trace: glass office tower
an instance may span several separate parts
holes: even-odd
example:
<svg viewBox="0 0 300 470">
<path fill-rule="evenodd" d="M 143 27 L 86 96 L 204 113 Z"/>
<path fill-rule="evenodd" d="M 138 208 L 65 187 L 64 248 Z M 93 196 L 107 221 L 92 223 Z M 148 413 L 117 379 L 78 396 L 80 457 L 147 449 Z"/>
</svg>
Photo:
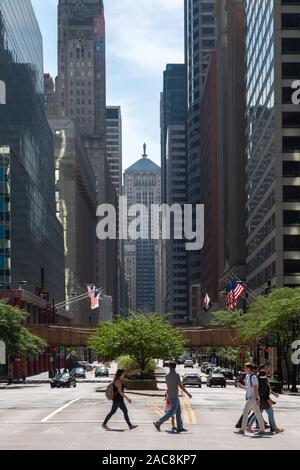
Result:
<svg viewBox="0 0 300 470">
<path fill-rule="evenodd" d="M 211 51 L 215 48 L 216 42 L 215 0 L 185 0 L 185 57 L 187 69 L 188 116 L 188 126 L 187 130 L 188 140 L 188 202 L 195 205 L 200 203 L 201 188 L 200 161 L 201 157 L 200 152 L 200 128 L 201 110 L 200 105 L 202 92 L 210 59 Z M 201 285 L 201 267 L 200 252 L 196 251 L 189 254 L 189 282 L 190 292 Z"/>
<path fill-rule="evenodd" d="M 288 0 L 247 0 L 245 4 L 246 12 L 246 122 L 247 190 L 247 251 L 248 283 L 252 289 L 260 293 L 269 279 L 275 287 L 300 286 L 300 243 L 299 210 L 300 188 L 299 180 L 300 174 L 300 108 L 292 104 L 292 82 L 300 77 L 299 2 Z"/>
<path fill-rule="evenodd" d="M 0 259 L 0 282 L 2 290 L 18 287 L 20 281 L 27 281 L 26 290 L 34 293 L 39 289 L 46 289 L 54 299 L 64 300 L 64 257 L 62 228 L 56 217 L 55 207 L 54 158 L 52 134 L 46 120 L 43 105 L 43 55 L 42 38 L 30 0 L 0 0 L 0 80 L 5 81 L 7 94 L 6 104 L 0 106 Z"/>
</svg>

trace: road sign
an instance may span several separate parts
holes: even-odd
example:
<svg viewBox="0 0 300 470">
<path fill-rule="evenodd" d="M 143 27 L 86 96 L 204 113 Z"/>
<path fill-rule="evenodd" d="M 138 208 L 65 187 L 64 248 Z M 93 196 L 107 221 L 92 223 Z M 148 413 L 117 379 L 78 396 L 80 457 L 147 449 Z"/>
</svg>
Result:
<svg viewBox="0 0 300 470">
<path fill-rule="evenodd" d="M 0 363 L 1 365 L 5 365 L 6 363 L 6 350 L 5 343 L 2 341 L 0 341 Z"/>
</svg>

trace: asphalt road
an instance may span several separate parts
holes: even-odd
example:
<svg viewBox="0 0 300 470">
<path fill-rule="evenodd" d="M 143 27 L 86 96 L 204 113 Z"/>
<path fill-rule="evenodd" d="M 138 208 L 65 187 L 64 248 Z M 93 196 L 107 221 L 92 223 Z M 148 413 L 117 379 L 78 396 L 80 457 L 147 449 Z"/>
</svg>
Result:
<svg viewBox="0 0 300 470">
<path fill-rule="evenodd" d="M 216 449 L 300 449 L 300 397 L 282 396 L 278 399 L 275 409 L 278 425 L 286 430 L 282 435 L 258 437 L 250 436 L 238 436 L 233 433 L 235 423 L 239 417 L 244 404 L 244 392 L 230 385 L 225 389 L 209 388 L 204 384 L 202 389 L 191 387 L 192 400 L 182 397 L 183 418 L 188 433 L 180 435 L 170 434 L 170 425 L 165 425 L 159 434 L 151 423 L 163 414 L 163 397 L 131 395 L 133 402 L 128 408 L 132 422 L 140 426 L 137 430 L 129 431 L 124 423 L 122 414 L 118 412 L 110 423 L 111 431 L 106 431 L 101 428 L 101 423 L 110 409 L 110 404 L 105 398 L 104 394 L 96 392 L 97 384 L 81 383 L 74 389 L 51 389 L 49 384 L 24 385 L 0 390 L 0 449 L 69 450 L 93 449 L 112 450 L 132 450 L 136 449 L 151 450 L 170 449 L 187 450 Z M 178 369 L 183 374 L 183 368 Z"/>
</svg>

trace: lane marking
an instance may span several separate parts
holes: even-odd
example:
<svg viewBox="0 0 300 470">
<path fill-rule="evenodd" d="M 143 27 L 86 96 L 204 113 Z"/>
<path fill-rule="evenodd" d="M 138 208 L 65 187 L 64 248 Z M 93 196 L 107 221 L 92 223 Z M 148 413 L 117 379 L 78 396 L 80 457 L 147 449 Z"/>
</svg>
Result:
<svg viewBox="0 0 300 470">
<path fill-rule="evenodd" d="M 50 414 L 48 416 L 41 420 L 41 423 L 46 423 L 50 419 L 71 405 L 78 401 L 82 399 L 82 397 L 80 397 L 75 399 L 63 406 L 58 409 Z"/>
<path fill-rule="evenodd" d="M 163 410 L 157 405 L 149 399 L 147 400 L 147 404 L 151 409 L 151 410 L 160 416 L 163 416 L 164 414 Z"/>
<path fill-rule="evenodd" d="M 185 399 L 181 400 L 181 401 L 183 409 L 183 413 L 186 420 L 187 424 L 197 424 L 197 421 L 196 416 L 192 408 L 189 400 Z"/>
</svg>

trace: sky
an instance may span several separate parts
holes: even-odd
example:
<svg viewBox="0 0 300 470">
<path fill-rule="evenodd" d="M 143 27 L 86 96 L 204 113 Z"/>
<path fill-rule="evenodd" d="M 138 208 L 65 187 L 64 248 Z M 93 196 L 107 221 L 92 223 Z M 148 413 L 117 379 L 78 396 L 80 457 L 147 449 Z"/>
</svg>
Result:
<svg viewBox="0 0 300 470">
<path fill-rule="evenodd" d="M 123 124 L 123 171 L 142 156 L 142 143 L 147 142 L 147 153 L 152 160 L 160 165 L 160 94 L 163 84 L 163 72 L 167 63 L 182 63 L 184 59 L 184 0 L 104 0 L 105 6 L 106 28 L 107 93 L 107 105 L 118 105 L 122 106 Z M 57 6 L 58 0 L 31 0 L 44 38 L 44 70 L 55 76 L 57 72 L 57 23 Z"/>
</svg>

